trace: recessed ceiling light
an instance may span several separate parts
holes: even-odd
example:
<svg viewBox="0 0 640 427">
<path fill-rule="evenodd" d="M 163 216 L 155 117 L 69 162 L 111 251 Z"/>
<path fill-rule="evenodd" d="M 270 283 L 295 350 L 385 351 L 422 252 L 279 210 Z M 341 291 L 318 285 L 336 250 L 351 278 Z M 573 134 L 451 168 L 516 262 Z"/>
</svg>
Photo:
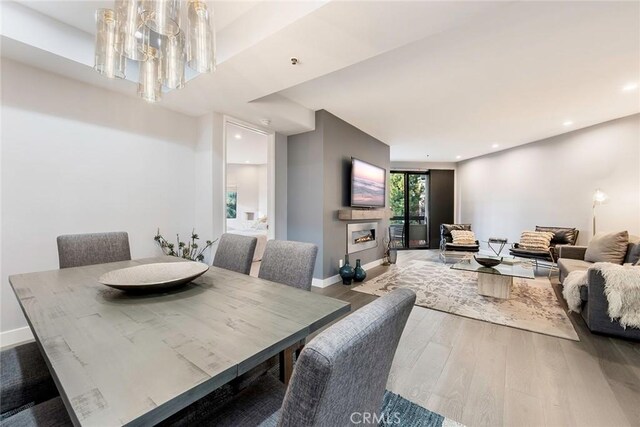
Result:
<svg viewBox="0 0 640 427">
<path fill-rule="evenodd" d="M 573 125 L 573 121 L 569 120 L 566 120 L 568 121 L 563 122 L 563 126 L 569 126 Z"/>
<path fill-rule="evenodd" d="M 638 89 L 638 83 L 629 83 L 622 87 L 623 92 L 624 91 L 632 91 Z"/>
<path fill-rule="evenodd" d="M 247 163 L 247 164 L 251 162 L 248 160 L 246 160 L 245 163 Z"/>
<path fill-rule="evenodd" d="M 461 157 L 462 156 L 458 155 L 457 154 L 456 159 L 460 159 Z"/>
<path fill-rule="evenodd" d="M 235 139 L 241 139 L 242 137 L 242 135 L 238 133 L 239 134 L 236 134 L 234 135 Z"/>
<path fill-rule="evenodd" d="M 498 148 L 499 146 L 499 144 L 495 143 L 490 147 L 494 148 Z"/>
</svg>

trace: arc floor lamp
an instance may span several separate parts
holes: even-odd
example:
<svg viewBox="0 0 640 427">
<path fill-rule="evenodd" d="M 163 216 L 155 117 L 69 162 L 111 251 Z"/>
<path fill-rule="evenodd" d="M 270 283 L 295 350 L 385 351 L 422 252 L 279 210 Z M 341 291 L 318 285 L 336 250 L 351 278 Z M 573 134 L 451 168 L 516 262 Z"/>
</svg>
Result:
<svg viewBox="0 0 640 427">
<path fill-rule="evenodd" d="M 597 188 L 593 195 L 592 222 L 593 226 L 592 228 L 594 236 L 596 233 L 596 206 L 604 204 L 607 201 L 608 197 L 604 192 Z"/>
</svg>

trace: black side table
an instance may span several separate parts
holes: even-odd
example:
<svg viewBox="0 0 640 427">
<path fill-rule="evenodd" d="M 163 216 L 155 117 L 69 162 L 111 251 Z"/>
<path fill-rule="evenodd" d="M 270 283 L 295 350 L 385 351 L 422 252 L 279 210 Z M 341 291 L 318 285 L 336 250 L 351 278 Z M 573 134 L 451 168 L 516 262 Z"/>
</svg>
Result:
<svg viewBox="0 0 640 427">
<path fill-rule="evenodd" d="M 500 256 L 501 253 L 504 248 L 507 244 L 509 239 L 505 238 L 489 238 L 486 242 L 489 248 L 494 252 L 496 256 Z M 492 245 L 499 245 L 499 247 L 496 251 L 496 248 Z"/>
</svg>

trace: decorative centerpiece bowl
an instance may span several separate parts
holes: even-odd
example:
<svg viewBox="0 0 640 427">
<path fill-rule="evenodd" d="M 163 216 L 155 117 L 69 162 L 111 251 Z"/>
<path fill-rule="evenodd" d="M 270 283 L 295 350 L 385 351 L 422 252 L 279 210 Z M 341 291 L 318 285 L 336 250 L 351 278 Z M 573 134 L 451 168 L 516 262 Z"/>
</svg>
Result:
<svg viewBox="0 0 640 427">
<path fill-rule="evenodd" d="M 110 271 L 102 275 L 98 280 L 101 284 L 120 290 L 134 292 L 156 292 L 182 285 L 190 282 L 204 273 L 208 270 L 209 266 L 199 262 L 188 261 L 190 262 L 174 262 L 147 264 Z"/>
<path fill-rule="evenodd" d="M 482 257 L 474 256 L 474 258 L 478 264 L 489 268 L 494 267 L 502 263 L 503 259 L 502 257 L 498 258 L 494 257 Z"/>
</svg>

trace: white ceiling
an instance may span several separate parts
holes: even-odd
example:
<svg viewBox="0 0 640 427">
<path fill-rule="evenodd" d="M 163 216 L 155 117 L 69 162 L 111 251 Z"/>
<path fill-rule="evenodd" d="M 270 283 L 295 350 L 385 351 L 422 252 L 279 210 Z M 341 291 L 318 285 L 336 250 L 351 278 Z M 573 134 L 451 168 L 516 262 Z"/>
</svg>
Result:
<svg viewBox="0 0 640 427">
<path fill-rule="evenodd" d="M 228 122 L 226 130 L 226 147 L 227 163 L 232 164 L 244 164 L 261 165 L 267 163 L 268 153 L 268 136 Z"/>
<path fill-rule="evenodd" d="M 392 146 L 390 155 L 394 161 L 449 161 L 482 155 L 493 150 L 492 145 L 499 144 L 499 149 L 508 148 L 640 111 L 640 96 L 638 91 L 626 93 L 620 89 L 628 82 L 637 82 L 640 77 L 640 11 L 638 2 L 521 2 L 494 10 L 491 15 L 359 63 L 350 67 L 281 92 L 285 97 L 313 109 L 324 108 Z M 564 127 L 563 122 L 573 120 L 574 126 Z"/>
<path fill-rule="evenodd" d="M 453 161 L 493 152 L 493 143 L 503 149 L 640 111 L 640 92 L 621 92 L 623 84 L 640 81 L 640 2 L 567 2 L 341 1 L 215 1 L 219 66 L 215 74 L 196 76 L 184 89 L 167 93 L 160 106 L 195 116 L 215 110 L 256 124 L 263 118 L 271 119 L 271 129 L 288 134 L 314 129 L 314 110 L 324 108 L 390 145 L 392 160 Z M 26 14 L 19 10 L 3 11 L 2 56 L 135 97 L 133 82 L 111 82 L 90 74 L 95 7 L 110 7 L 112 1 L 27 1 L 34 25 L 21 25 Z M 301 64 L 291 67 L 289 57 L 298 56 Z M 570 128 L 561 124 L 567 120 L 575 122 Z M 71 34 L 83 43 L 70 42 Z"/>
</svg>

